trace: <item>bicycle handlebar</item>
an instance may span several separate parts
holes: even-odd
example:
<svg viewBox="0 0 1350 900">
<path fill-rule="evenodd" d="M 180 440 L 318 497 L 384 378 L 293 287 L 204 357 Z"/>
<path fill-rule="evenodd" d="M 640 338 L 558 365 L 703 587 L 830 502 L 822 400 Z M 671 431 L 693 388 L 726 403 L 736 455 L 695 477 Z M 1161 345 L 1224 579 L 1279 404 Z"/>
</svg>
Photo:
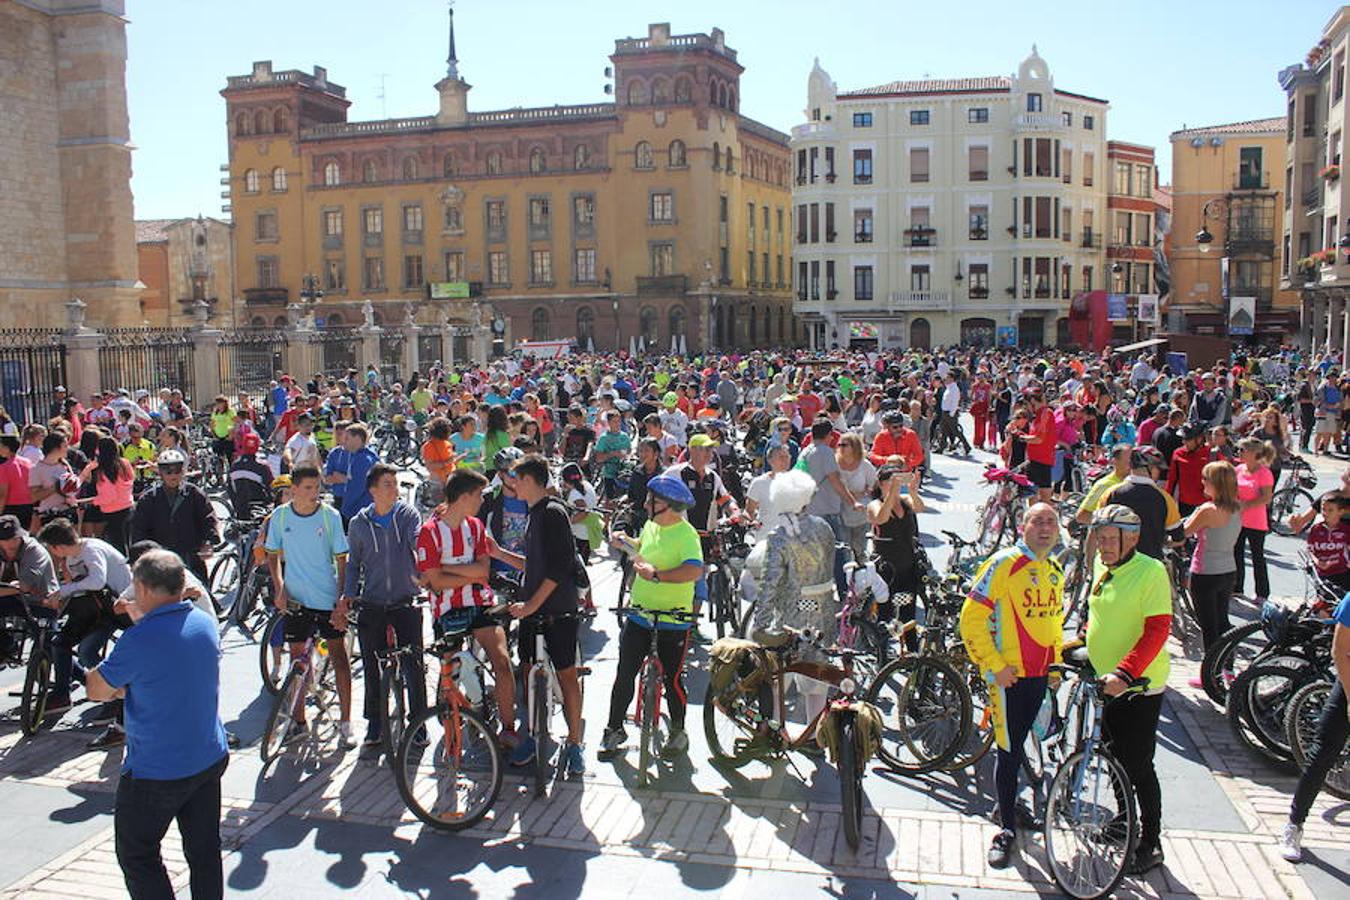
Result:
<svg viewBox="0 0 1350 900">
<path fill-rule="evenodd" d="M 629 613 L 636 613 L 652 619 L 653 623 L 658 623 L 661 619 L 692 624 L 700 621 L 701 615 L 695 611 L 675 610 L 654 610 L 633 606 L 627 607 L 613 607 L 608 610 L 619 616 Z"/>
</svg>

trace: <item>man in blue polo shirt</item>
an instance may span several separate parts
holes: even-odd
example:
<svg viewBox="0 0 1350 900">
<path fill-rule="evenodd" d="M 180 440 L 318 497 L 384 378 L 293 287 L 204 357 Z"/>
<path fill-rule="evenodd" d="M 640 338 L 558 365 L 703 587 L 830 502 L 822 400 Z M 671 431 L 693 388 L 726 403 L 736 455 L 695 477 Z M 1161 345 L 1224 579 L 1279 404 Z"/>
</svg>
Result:
<svg viewBox="0 0 1350 900">
<path fill-rule="evenodd" d="M 170 551 L 150 550 L 141 555 L 133 569 L 134 601 L 119 600 L 114 609 L 137 623 L 125 632 L 105 662 L 87 675 L 87 695 L 95 701 L 125 700 L 126 753 L 115 800 L 115 851 L 131 898 L 172 897 L 173 892 L 159 846 L 171 822 L 179 823 L 193 898 L 220 898 L 223 894 L 220 836 L 221 778 L 228 761 L 226 737 L 219 715 L 219 643 L 214 620 L 183 598 L 185 579 L 183 562 Z"/>
</svg>

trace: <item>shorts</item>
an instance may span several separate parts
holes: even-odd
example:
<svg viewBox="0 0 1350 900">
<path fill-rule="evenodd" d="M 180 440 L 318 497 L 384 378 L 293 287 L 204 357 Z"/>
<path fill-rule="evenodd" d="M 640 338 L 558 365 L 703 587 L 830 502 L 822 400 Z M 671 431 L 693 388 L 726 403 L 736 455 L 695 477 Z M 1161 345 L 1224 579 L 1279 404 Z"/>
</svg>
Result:
<svg viewBox="0 0 1350 900">
<path fill-rule="evenodd" d="M 1338 419 L 1329 416 L 1316 419 L 1315 434 L 1335 434 L 1339 426 Z"/>
<path fill-rule="evenodd" d="M 1027 461 L 1027 475 L 1034 485 L 1039 488 L 1050 488 L 1052 484 L 1052 465 L 1033 461 Z"/>
<path fill-rule="evenodd" d="M 298 613 L 287 614 L 284 621 L 285 642 L 295 644 L 304 643 L 317 633 L 319 637 L 328 640 L 341 638 L 347 629 L 336 629 L 331 623 L 331 610 L 319 610 L 302 606 Z"/>
<path fill-rule="evenodd" d="M 447 610 L 436 619 L 433 625 L 433 631 L 438 640 L 444 636 L 476 631 L 482 628 L 498 627 L 501 623 L 486 614 L 487 607 L 474 606 Z"/>
<path fill-rule="evenodd" d="M 214 438 L 212 441 L 212 449 L 215 455 L 228 459 L 232 457 L 234 453 L 234 440 L 228 436 L 223 438 Z"/>
<path fill-rule="evenodd" d="M 535 662 L 535 636 L 542 630 L 546 651 L 556 671 L 563 671 L 573 668 L 577 661 L 577 646 L 580 621 L 575 615 L 551 620 L 546 618 L 528 619 L 521 622 L 518 640 L 521 664 L 527 666 Z"/>
</svg>

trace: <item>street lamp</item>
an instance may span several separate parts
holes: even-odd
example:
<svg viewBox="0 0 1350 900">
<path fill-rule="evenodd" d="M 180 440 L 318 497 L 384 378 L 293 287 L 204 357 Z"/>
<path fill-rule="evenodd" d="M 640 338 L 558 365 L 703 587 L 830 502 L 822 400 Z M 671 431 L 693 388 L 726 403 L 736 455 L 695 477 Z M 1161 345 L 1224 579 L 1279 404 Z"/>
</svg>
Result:
<svg viewBox="0 0 1350 900">
<path fill-rule="evenodd" d="M 1208 253 L 1214 240 L 1214 236 L 1207 228 L 1208 219 L 1211 214 L 1217 216 L 1227 210 L 1227 201 L 1220 196 L 1207 201 L 1202 208 L 1202 228 L 1194 235 L 1199 249 L 1202 253 Z"/>
</svg>

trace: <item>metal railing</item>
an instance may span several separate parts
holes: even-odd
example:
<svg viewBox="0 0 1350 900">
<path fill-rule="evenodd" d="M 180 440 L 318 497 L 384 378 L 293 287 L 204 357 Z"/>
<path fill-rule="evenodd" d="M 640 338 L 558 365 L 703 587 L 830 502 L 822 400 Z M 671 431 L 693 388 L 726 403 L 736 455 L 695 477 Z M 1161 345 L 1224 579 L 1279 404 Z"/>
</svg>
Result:
<svg viewBox="0 0 1350 900">
<path fill-rule="evenodd" d="M 60 331 L 41 329 L 0 329 L 0 400 L 11 419 L 17 423 L 33 422 L 44 423 L 54 416 L 56 399 L 54 387 L 67 385 L 66 348 Z"/>
<path fill-rule="evenodd" d="M 361 336 L 355 328 L 339 327 L 320 329 L 312 334 L 309 339 L 312 344 L 318 344 L 322 350 L 319 362 L 324 375 L 345 374 L 348 369 L 358 368 L 357 354 L 361 345 Z"/>
<path fill-rule="evenodd" d="M 261 396 L 278 373 L 286 369 L 285 358 L 287 343 L 287 335 L 280 331 L 251 328 L 225 333 L 218 346 L 218 368 L 221 392 L 233 399 L 238 393 L 247 393 L 256 397 Z"/>
<path fill-rule="evenodd" d="M 163 387 L 182 389 L 189 402 L 199 406 L 214 398 L 196 398 L 193 362 L 194 343 L 187 329 L 149 328 L 112 328 L 103 330 L 103 342 L 98 351 L 100 384 L 105 389 L 149 390 L 154 395 Z"/>
</svg>

